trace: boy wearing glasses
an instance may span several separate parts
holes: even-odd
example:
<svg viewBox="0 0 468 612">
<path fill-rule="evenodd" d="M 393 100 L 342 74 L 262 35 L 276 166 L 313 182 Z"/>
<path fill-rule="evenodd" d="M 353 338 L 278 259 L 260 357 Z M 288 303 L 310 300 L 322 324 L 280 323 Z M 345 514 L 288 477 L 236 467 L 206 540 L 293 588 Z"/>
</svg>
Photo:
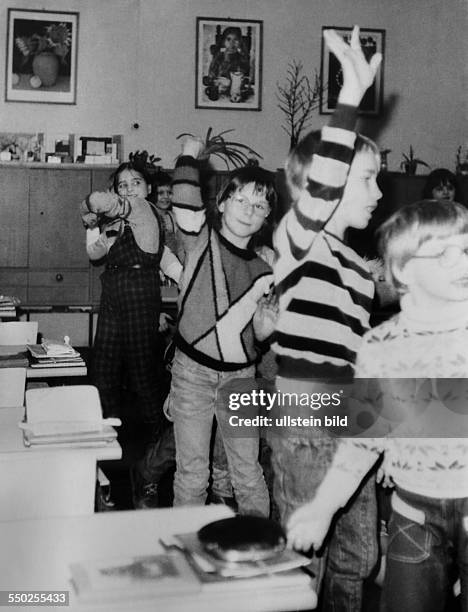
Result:
<svg viewBox="0 0 468 612">
<path fill-rule="evenodd" d="M 340 440 L 333 462 L 314 499 L 294 512 L 288 521 L 288 540 L 296 548 L 320 547 L 335 512 L 345 505 L 381 452 L 385 452 L 385 469 L 396 485 L 392 500 L 393 512 L 389 527 L 389 541 L 382 607 L 386 612 L 427 612 L 445 610 L 449 599 L 455 570 L 460 573 L 462 610 L 468 610 L 468 438 L 444 437 L 435 430 L 435 437 L 348 438 Z M 458 203 L 425 200 L 402 208 L 380 228 L 380 246 L 389 280 L 401 294 L 401 313 L 365 334 L 357 357 L 356 378 L 402 378 L 431 379 L 468 378 L 468 211 Z M 390 390 L 385 399 L 398 411 L 404 406 L 400 392 Z M 461 427 L 448 429 L 448 436 L 462 436 L 466 429 L 463 418 L 467 419 L 466 408 L 461 411 Z M 449 421 L 459 416 L 448 412 Z"/>
<path fill-rule="evenodd" d="M 273 332 L 276 307 L 269 294 L 273 279 L 271 267 L 256 254 L 254 240 L 268 223 L 275 207 L 276 195 L 271 174 L 258 167 L 244 167 L 233 172 L 228 183 L 219 194 L 211 223 L 207 223 L 205 210 L 200 193 L 198 161 L 205 154 L 202 140 L 190 137 L 185 140 L 174 172 L 173 189 L 173 207 L 185 250 L 184 268 L 180 282 L 178 326 L 174 339 L 176 347 L 172 368 L 172 380 L 169 403 L 170 415 L 174 422 L 177 467 L 174 482 L 174 505 L 205 505 L 210 474 L 209 467 L 210 442 L 214 415 L 225 447 L 233 487 L 240 513 L 269 516 L 269 494 L 258 459 L 259 437 L 242 438 L 229 436 L 229 413 L 216 402 L 223 385 L 236 378 L 254 378 L 256 355 L 254 340 L 264 341 Z"/>
</svg>

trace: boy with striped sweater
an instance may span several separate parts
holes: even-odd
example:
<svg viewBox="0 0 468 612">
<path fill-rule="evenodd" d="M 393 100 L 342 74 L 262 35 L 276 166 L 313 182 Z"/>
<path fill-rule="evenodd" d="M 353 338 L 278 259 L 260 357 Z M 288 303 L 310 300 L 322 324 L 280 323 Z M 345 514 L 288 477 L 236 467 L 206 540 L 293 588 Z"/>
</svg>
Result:
<svg viewBox="0 0 468 612">
<path fill-rule="evenodd" d="M 284 393 L 313 391 L 314 381 L 351 377 L 356 354 L 363 334 L 368 330 L 374 285 L 367 263 L 344 243 L 345 230 L 350 227 L 361 229 L 366 227 L 381 195 L 376 182 L 379 165 L 378 150 L 374 143 L 354 132 L 358 105 L 372 83 L 381 60 L 380 54 L 375 54 L 368 63 L 361 49 L 358 27 L 355 27 L 349 45 L 332 30 L 325 31 L 326 43 L 342 65 L 344 82 L 331 123 L 320 132 L 310 134 L 300 142 L 287 161 L 286 171 L 293 202 L 291 210 L 283 217 L 275 236 L 278 259 L 275 269 L 275 282 L 279 296 L 280 312 L 273 348 L 278 359 L 277 389 Z M 324 609 L 360 611 L 363 581 L 370 573 L 377 559 L 375 482 L 371 477 L 346 513 L 339 520 L 329 547 L 323 597 Z M 336 440 L 314 432 L 302 438 L 291 428 L 272 438 L 274 468 L 277 476 L 275 496 L 284 524 L 295 509 L 312 499 L 336 451 Z M 324 556 L 318 564 L 319 583 L 324 571 Z"/>
</svg>

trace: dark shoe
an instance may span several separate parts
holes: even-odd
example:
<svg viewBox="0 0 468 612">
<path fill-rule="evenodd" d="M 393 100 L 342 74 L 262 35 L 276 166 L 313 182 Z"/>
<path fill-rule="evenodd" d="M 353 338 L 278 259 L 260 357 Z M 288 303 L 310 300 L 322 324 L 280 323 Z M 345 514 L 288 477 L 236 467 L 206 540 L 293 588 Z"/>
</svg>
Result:
<svg viewBox="0 0 468 612">
<path fill-rule="evenodd" d="M 136 509 L 153 509 L 159 507 L 158 489 L 157 484 L 150 482 L 146 482 L 142 479 L 140 473 L 135 468 L 131 468 L 130 472 L 132 489 L 132 497 L 135 510 Z"/>
</svg>

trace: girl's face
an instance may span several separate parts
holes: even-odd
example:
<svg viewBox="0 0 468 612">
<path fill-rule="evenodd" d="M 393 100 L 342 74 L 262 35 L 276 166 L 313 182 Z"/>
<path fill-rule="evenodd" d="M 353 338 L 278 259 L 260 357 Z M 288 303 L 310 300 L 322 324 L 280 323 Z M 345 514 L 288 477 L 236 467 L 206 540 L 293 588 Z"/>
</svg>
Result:
<svg viewBox="0 0 468 612">
<path fill-rule="evenodd" d="M 224 43 L 225 49 L 229 52 L 233 52 L 237 50 L 240 46 L 240 41 L 237 35 L 233 33 L 232 33 L 225 36 Z"/>
<path fill-rule="evenodd" d="M 134 170 L 125 169 L 120 174 L 118 178 L 117 189 L 118 196 L 126 197 L 130 199 L 141 198 L 145 199 L 150 192 L 150 188 L 141 174 Z"/>
<path fill-rule="evenodd" d="M 170 208 L 172 204 L 172 189 L 170 185 L 161 185 L 157 187 L 157 207 L 163 210 L 166 210 Z"/>
<path fill-rule="evenodd" d="M 221 228 L 220 233 L 232 243 L 240 248 L 246 248 L 250 238 L 260 230 L 270 212 L 270 208 L 264 191 L 258 191 L 254 183 L 249 183 L 239 188 L 225 200 L 219 204 L 219 209 L 222 214 L 221 219 Z"/>
<path fill-rule="evenodd" d="M 432 197 L 437 200 L 442 201 L 448 201 L 453 202 L 455 197 L 455 188 L 451 183 L 447 182 L 443 182 L 438 185 L 432 189 Z"/>
</svg>

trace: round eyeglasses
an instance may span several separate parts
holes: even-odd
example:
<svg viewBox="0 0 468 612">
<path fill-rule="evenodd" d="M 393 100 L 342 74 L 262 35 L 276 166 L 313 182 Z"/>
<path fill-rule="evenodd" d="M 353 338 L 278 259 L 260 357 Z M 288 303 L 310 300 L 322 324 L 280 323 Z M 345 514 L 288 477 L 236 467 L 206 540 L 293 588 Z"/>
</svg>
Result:
<svg viewBox="0 0 468 612">
<path fill-rule="evenodd" d="M 447 269 L 456 266 L 459 262 L 463 255 L 468 256 L 468 247 L 463 248 L 457 245 L 449 245 L 440 252 L 440 253 L 432 255 L 415 255 L 410 259 L 437 259 L 440 267 Z"/>
<path fill-rule="evenodd" d="M 270 212 L 270 205 L 266 202 L 256 202 L 254 203 L 242 196 L 232 196 L 232 201 L 237 205 L 245 209 L 253 207 L 253 211 L 255 215 L 262 217 L 267 217 Z"/>
</svg>

